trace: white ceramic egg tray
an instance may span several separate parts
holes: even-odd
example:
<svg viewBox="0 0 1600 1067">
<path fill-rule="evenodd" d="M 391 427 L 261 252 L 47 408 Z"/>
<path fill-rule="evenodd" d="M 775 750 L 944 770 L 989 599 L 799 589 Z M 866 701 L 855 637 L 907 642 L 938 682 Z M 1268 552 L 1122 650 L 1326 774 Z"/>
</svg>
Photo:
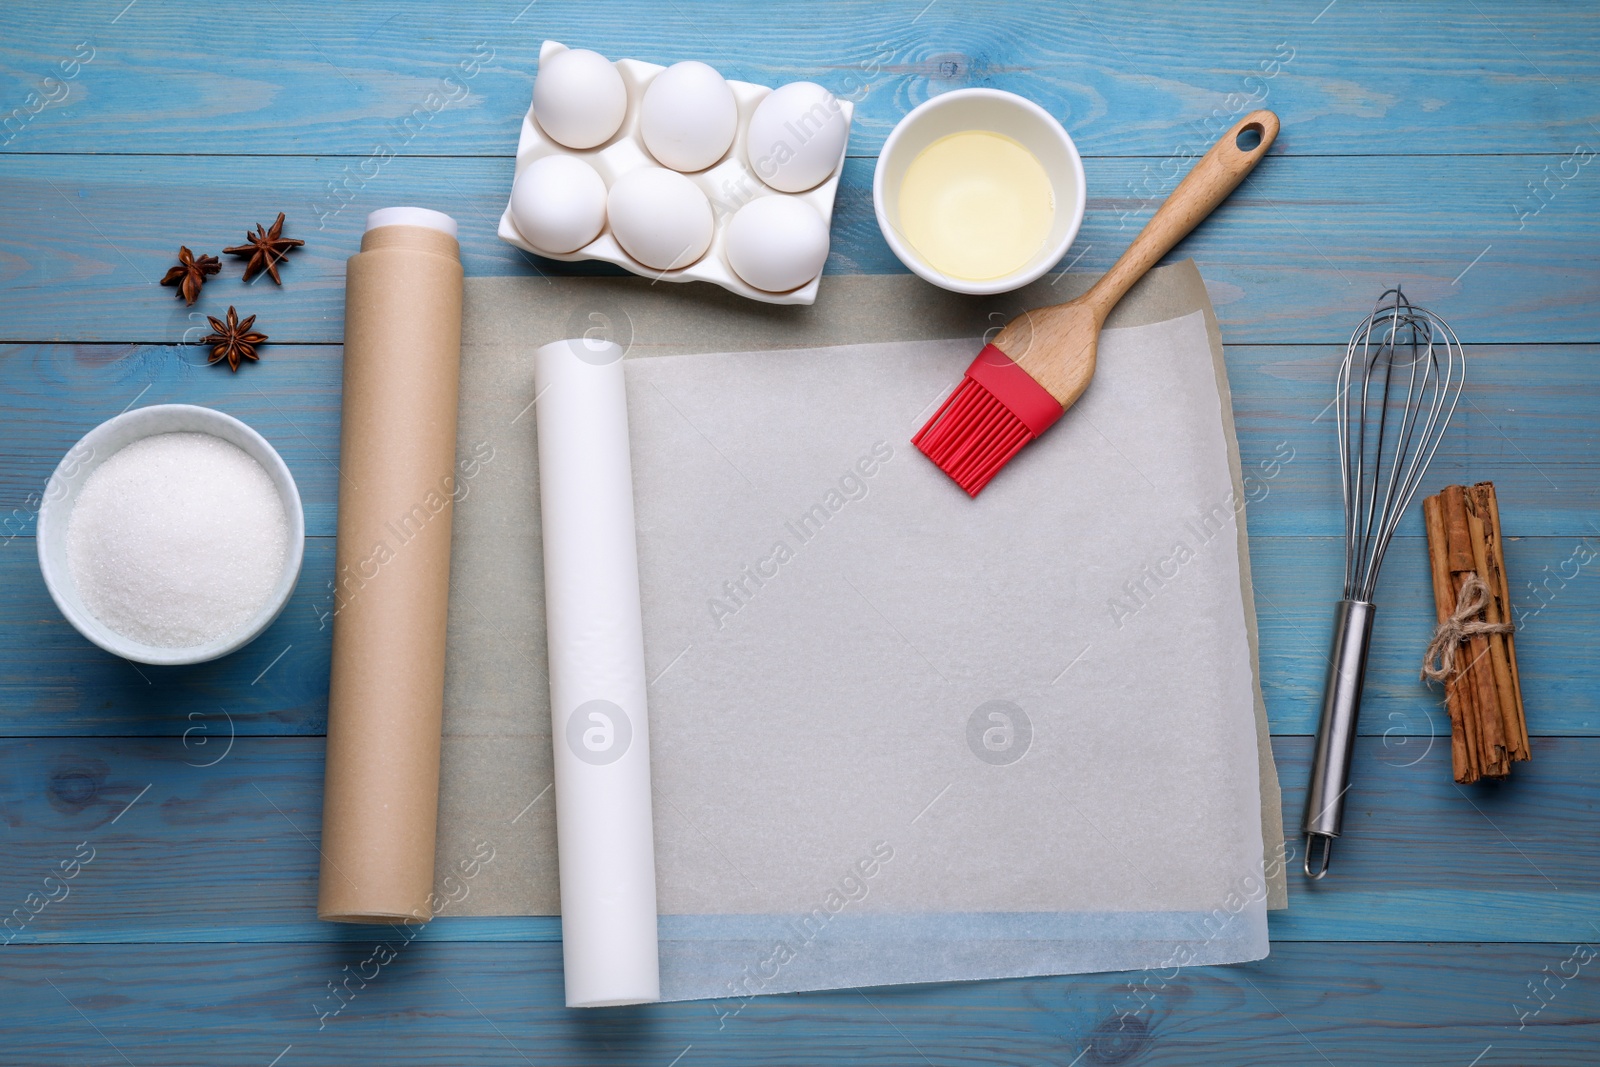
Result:
<svg viewBox="0 0 1600 1067">
<path fill-rule="evenodd" d="M 566 261 L 601 260 L 653 279 L 673 282 L 708 281 L 751 299 L 775 304 L 808 305 L 815 301 L 821 274 L 794 290 L 774 294 L 748 285 L 731 268 L 726 257 L 726 229 L 736 210 L 760 195 L 792 197 L 810 204 L 830 228 L 834 201 L 848 145 L 848 128 L 853 116 L 852 102 L 839 100 L 847 128 L 845 146 L 830 176 L 820 184 L 799 194 L 783 193 L 768 187 L 747 163 L 748 126 L 755 108 L 773 89 L 751 83 L 728 80 L 739 113 L 733 145 L 718 163 L 702 171 L 685 174 L 707 197 L 713 209 L 714 235 L 706 254 L 688 267 L 662 271 L 646 266 L 625 252 L 608 227 L 594 241 L 568 254 L 550 254 L 528 243 L 518 231 L 508 204 L 499 222 L 498 235 L 510 244 L 545 258 Z M 614 62 L 627 90 L 627 110 L 620 130 L 609 140 L 594 149 L 574 150 L 553 141 L 537 124 L 531 104 L 523 119 L 513 179 L 535 161 L 548 155 L 565 154 L 585 160 L 600 174 L 608 189 L 624 174 L 643 167 L 660 166 L 645 147 L 639 132 L 640 102 L 649 84 L 665 67 L 628 58 Z M 568 47 L 547 39 L 540 50 L 541 65 Z"/>
</svg>

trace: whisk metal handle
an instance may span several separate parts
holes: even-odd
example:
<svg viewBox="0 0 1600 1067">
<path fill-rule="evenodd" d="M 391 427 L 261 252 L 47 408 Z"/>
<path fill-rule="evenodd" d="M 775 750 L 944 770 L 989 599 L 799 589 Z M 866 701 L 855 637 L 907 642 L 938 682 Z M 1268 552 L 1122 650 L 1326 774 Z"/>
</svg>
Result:
<svg viewBox="0 0 1600 1067">
<path fill-rule="evenodd" d="M 1348 789 L 1365 670 L 1376 608 L 1372 602 L 1341 599 L 1336 608 L 1334 633 L 1302 828 L 1306 844 L 1304 868 L 1308 877 L 1319 878 L 1326 873 L 1332 840 L 1340 836 L 1345 795 Z M 1312 871 L 1311 846 L 1319 840 L 1324 849 L 1320 870 Z"/>
</svg>

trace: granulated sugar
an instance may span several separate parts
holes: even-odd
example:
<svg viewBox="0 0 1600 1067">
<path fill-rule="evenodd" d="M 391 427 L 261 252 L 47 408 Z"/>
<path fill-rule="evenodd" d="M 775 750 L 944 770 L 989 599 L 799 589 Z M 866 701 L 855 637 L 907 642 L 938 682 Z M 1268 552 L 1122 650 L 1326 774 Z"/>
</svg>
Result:
<svg viewBox="0 0 1600 1067">
<path fill-rule="evenodd" d="M 203 644 L 242 628 L 268 600 L 282 572 L 288 547 L 288 520 L 277 490 L 267 471 L 239 447 L 210 434 L 187 432 L 155 435 L 129 444 L 104 461 L 84 482 L 69 517 L 66 532 L 68 566 L 86 607 L 105 624 L 124 636 L 158 647 L 179 648 Z"/>
</svg>

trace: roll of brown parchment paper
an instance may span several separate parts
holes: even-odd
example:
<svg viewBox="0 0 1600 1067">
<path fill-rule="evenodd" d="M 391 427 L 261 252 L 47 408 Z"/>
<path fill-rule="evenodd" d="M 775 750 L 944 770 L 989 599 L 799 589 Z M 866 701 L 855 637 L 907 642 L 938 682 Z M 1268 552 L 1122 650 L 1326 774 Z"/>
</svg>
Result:
<svg viewBox="0 0 1600 1067">
<path fill-rule="evenodd" d="M 389 208 L 370 214 L 360 251 L 348 261 L 335 588 L 318 916 L 323 920 L 359 922 L 431 919 L 448 594 L 463 283 L 454 219 L 420 208 Z"/>
</svg>

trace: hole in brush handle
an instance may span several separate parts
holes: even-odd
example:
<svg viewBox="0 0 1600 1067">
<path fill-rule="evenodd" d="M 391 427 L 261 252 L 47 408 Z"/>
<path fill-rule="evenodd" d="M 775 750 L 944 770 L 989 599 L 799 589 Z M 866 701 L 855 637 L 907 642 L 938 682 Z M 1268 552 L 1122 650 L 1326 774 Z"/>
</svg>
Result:
<svg viewBox="0 0 1600 1067">
<path fill-rule="evenodd" d="M 1275 142 L 1280 130 L 1280 120 L 1276 113 L 1267 109 L 1259 109 L 1241 116 L 1230 130 L 1224 132 L 1217 143 L 1218 147 L 1236 150 L 1243 158 L 1233 157 L 1233 165 L 1252 169 L 1265 155 Z"/>
</svg>

